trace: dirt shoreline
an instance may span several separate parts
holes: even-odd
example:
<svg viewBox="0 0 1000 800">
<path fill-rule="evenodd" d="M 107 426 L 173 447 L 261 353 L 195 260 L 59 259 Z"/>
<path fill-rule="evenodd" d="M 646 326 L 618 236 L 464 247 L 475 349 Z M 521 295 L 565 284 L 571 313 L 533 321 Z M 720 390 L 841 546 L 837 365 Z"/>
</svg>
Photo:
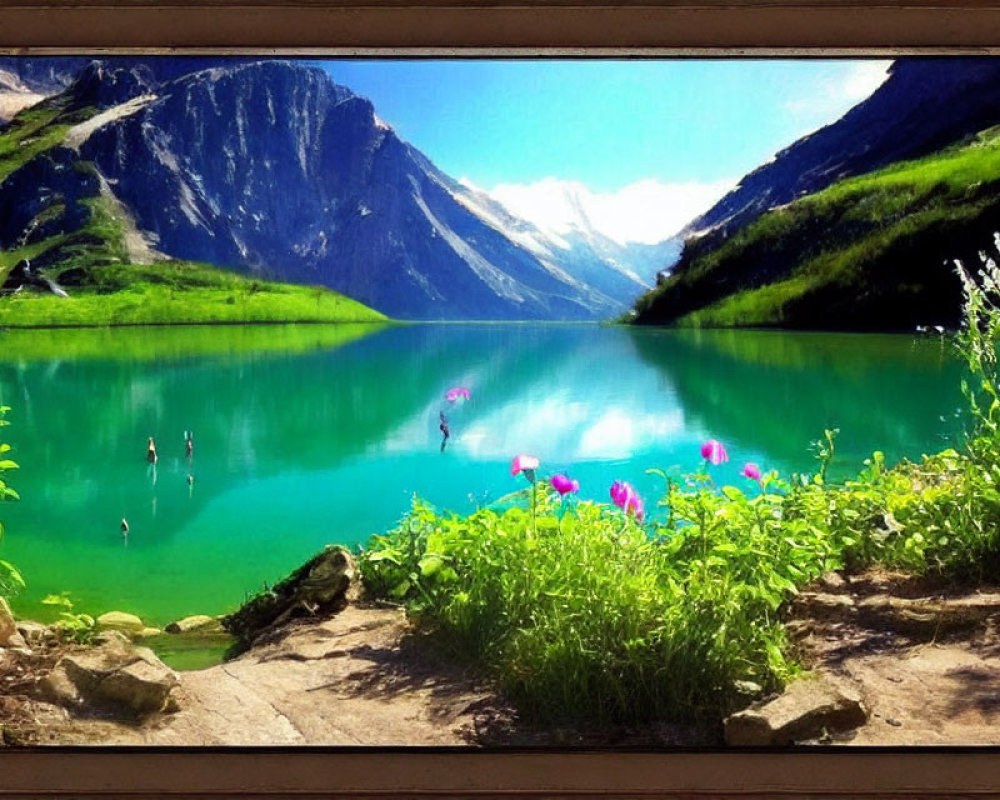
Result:
<svg viewBox="0 0 1000 800">
<path fill-rule="evenodd" d="M 674 746 L 717 747 L 723 745 L 722 724 L 684 725 L 661 723 L 610 729 L 563 728 L 536 730 L 520 721 L 515 709 L 478 676 L 443 657 L 409 624 L 401 608 L 353 603 L 330 618 L 297 618 L 258 640 L 247 653 L 209 669 L 178 673 L 171 711 L 137 719 L 100 711 L 72 712 L 39 698 L 36 686 L 66 650 L 65 645 L 35 641 L 29 655 L 6 650 L 0 660 L 0 715 L 6 744 L 73 745 L 307 745 L 626 746 L 659 749 Z M 828 675 L 857 687 L 869 712 L 868 722 L 851 731 L 823 735 L 803 743 L 856 745 L 1000 745 L 1000 597 L 1000 593 L 984 586 L 976 590 L 924 586 L 899 574 L 869 573 L 809 588 L 793 606 L 789 629 L 804 662 L 814 676 Z M 943 614 L 960 614 L 954 627 L 942 626 Z M 935 617 L 913 610 L 935 608 Z"/>
</svg>

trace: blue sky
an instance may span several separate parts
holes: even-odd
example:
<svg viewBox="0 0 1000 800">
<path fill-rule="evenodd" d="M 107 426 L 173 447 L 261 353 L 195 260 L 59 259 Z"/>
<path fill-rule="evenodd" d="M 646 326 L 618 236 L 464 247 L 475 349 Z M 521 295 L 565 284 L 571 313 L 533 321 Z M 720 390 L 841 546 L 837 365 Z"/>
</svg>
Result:
<svg viewBox="0 0 1000 800">
<path fill-rule="evenodd" d="M 549 177 L 582 182 L 595 191 L 613 191 L 644 178 L 671 182 L 714 181 L 744 174 L 802 134 L 834 120 L 872 90 L 872 78 L 887 62 L 780 60 L 587 60 L 485 60 L 337 61 L 324 64 L 334 80 L 371 99 L 379 115 L 446 172 L 488 188 L 500 183 L 529 183 Z"/>
</svg>

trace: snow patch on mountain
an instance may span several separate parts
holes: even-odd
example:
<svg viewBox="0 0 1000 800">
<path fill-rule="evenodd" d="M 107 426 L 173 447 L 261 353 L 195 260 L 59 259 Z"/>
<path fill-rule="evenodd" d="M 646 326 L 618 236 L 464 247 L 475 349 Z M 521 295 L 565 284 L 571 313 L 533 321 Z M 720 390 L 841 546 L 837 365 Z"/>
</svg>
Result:
<svg viewBox="0 0 1000 800">
<path fill-rule="evenodd" d="M 131 99 L 123 103 L 107 109 L 85 121 L 70 128 L 65 134 L 64 145 L 76 151 L 96 131 L 108 124 L 136 113 L 157 99 L 156 95 L 146 94 Z"/>
<path fill-rule="evenodd" d="M 581 182 L 548 177 L 531 184 L 500 184 L 487 192 L 515 215 L 531 221 L 536 226 L 550 235 L 560 237 L 576 234 L 591 240 L 602 236 L 622 246 L 631 243 L 656 244 L 672 237 L 687 223 L 707 209 L 733 187 L 735 180 L 729 179 L 707 182 L 664 183 L 656 179 L 642 179 L 613 192 L 595 192 Z"/>
</svg>

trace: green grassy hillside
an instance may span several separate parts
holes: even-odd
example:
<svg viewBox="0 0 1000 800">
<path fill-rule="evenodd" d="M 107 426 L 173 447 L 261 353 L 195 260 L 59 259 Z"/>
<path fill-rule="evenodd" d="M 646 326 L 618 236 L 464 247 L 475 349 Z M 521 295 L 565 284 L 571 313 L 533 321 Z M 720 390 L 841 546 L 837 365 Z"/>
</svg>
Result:
<svg viewBox="0 0 1000 800">
<path fill-rule="evenodd" d="M 960 314 L 961 290 L 953 271 L 953 258 L 978 267 L 980 250 L 1000 261 L 992 235 L 1000 228 L 1000 129 L 991 129 L 970 140 L 920 160 L 899 163 L 873 173 L 837 182 L 825 190 L 772 210 L 723 241 L 711 235 L 689 241 L 674 274 L 636 303 L 636 321 L 641 324 L 670 324 L 693 327 L 768 326 L 774 327 L 909 330 L 920 324 L 956 325 Z"/>
<path fill-rule="evenodd" d="M 298 322 L 384 322 L 384 315 L 329 289 L 268 282 L 206 264 L 170 259 L 154 251 L 138 230 L 127 209 L 113 195 L 91 162 L 80 160 L 62 144 L 69 128 L 93 115 L 93 109 L 68 109 L 59 101 L 48 101 L 25 111 L 0 132 L 0 192 L 23 192 L 32 182 L 18 179 L 18 170 L 34 168 L 45 175 L 57 170 L 61 176 L 58 190 L 24 199 L 34 215 L 13 246 L 0 250 L 0 327 L 96 326 L 162 324 Z"/>
</svg>

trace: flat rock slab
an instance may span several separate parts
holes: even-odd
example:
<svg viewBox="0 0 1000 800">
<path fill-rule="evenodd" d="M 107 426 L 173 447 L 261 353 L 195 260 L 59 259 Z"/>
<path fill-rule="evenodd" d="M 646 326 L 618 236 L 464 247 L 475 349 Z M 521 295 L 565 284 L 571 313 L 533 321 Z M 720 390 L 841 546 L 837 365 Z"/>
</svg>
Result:
<svg viewBox="0 0 1000 800">
<path fill-rule="evenodd" d="M 183 633 L 197 630 L 212 629 L 222 630 L 222 626 L 220 621 L 214 617 L 206 615 L 194 615 L 169 623 L 165 628 L 166 632 L 171 633 Z"/>
<path fill-rule="evenodd" d="M 898 651 L 848 657 L 839 663 L 839 670 L 862 684 L 871 710 L 869 722 L 851 734 L 848 740 L 851 744 L 870 745 L 1000 745 L 1000 660 L 993 649 L 978 652 L 964 643 L 918 645 Z"/>
<path fill-rule="evenodd" d="M 261 644 L 233 661 L 204 670 L 179 673 L 180 685 L 175 692 L 180 709 L 139 727 L 120 726 L 105 742 L 115 744 L 169 745 L 469 745 L 480 708 L 496 701 L 492 694 L 452 666 L 432 655 L 427 647 L 410 641 L 411 631 L 402 610 L 351 607 L 324 621 L 299 620 L 283 636 Z"/>
<path fill-rule="evenodd" d="M 725 720 L 725 741 L 732 746 L 784 746 L 817 737 L 829 732 L 849 730 L 863 725 L 868 717 L 868 711 L 857 689 L 842 682 L 834 682 L 824 678 L 807 678 L 791 682 L 782 694 L 772 700 L 756 704 L 745 710 L 731 716 Z"/>
</svg>

